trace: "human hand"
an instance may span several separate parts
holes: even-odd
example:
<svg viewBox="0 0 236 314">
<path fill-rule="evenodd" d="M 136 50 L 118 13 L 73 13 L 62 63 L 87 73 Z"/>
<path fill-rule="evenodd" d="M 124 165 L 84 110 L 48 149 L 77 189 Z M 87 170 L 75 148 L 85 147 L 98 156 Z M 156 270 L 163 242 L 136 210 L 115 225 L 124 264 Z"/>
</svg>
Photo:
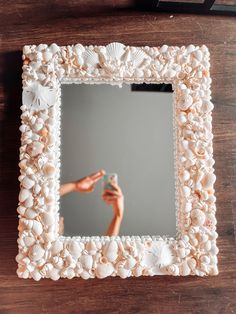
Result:
<svg viewBox="0 0 236 314">
<path fill-rule="evenodd" d="M 95 183 L 99 180 L 105 175 L 105 171 L 103 170 L 101 170 L 95 173 L 85 177 L 75 182 L 74 181 L 75 186 L 74 191 L 77 192 L 81 192 L 88 193 L 94 191 L 94 187 Z"/>
<path fill-rule="evenodd" d="M 104 190 L 103 195 L 102 193 L 102 198 L 107 204 L 112 206 L 114 210 L 114 215 L 122 219 L 123 218 L 124 206 L 124 197 L 121 189 L 118 185 L 117 183 L 114 182 L 110 183 L 113 189 L 108 189 Z"/>
</svg>

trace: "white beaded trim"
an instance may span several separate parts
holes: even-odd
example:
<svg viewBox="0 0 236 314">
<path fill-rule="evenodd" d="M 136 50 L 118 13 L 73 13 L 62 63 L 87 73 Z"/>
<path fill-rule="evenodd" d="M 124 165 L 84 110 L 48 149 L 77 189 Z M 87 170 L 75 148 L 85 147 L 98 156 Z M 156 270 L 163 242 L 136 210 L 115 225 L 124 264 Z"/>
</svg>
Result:
<svg viewBox="0 0 236 314">
<path fill-rule="evenodd" d="M 215 180 L 212 141 L 211 112 L 214 106 L 211 102 L 209 67 L 209 53 L 206 46 L 170 47 L 166 45 L 159 47 L 132 47 L 117 43 L 112 43 L 106 46 L 91 46 L 85 47 L 79 44 L 73 46 L 41 45 L 24 46 L 23 51 L 23 95 L 20 158 L 20 190 L 18 211 L 19 215 L 19 235 L 18 242 L 19 252 L 16 258 L 18 265 L 18 277 L 39 279 L 44 278 L 58 279 L 62 277 L 68 278 L 81 277 L 85 279 L 97 277 L 118 276 L 125 278 L 131 276 L 171 274 L 169 275 L 218 275 L 217 261 L 216 230 L 214 184 Z M 60 156 L 60 115 L 61 93 L 60 84 L 65 83 L 82 83 L 107 83 L 111 84 L 134 83 L 171 83 L 174 90 L 174 116 L 176 148 L 175 156 L 176 172 L 176 209 L 178 232 L 176 239 L 156 236 L 107 237 L 62 237 L 58 236 Z"/>
</svg>

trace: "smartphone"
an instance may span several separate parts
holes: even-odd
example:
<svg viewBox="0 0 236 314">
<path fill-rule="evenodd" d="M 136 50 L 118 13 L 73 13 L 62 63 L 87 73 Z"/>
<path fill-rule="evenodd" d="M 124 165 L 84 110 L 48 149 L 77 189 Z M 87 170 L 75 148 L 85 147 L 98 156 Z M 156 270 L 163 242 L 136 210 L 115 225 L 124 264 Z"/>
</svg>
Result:
<svg viewBox="0 0 236 314">
<path fill-rule="evenodd" d="M 103 186 L 104 190 L 113 190 L 112 183 L 116 183 L 117 185 L 118 181 L 118 175 L 115 173 L 106 173 L 103 178 Z"/>
</svg>

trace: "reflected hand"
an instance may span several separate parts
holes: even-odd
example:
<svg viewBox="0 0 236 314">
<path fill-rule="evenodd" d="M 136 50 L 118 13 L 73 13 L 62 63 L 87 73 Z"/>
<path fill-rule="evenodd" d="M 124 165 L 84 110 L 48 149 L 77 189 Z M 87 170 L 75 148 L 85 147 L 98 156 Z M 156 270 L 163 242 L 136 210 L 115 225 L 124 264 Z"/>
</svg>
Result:
<svg viewBox="0 0 236 314">
<path fill-rule="evenodd" d="M 74 190 L 75 192 L 79 192 L 88 193 L 94 191 L 94 187 L 95 183 L 99 180 L 105 175 L 105 171 L 103 170 L 101 170 L 95 173 L 85 177 L 73 183 L 75 184 Z"/>
<path fill-rule="evenodd" d="M 113 189 L 112 190 L 108 189 L 104 190 L 104 193 L 102 194 L 102 198 L 107 204 L 112 206 L 114 210 L 114 215 L 118 218 L 122 219 L 123 218 L 124 206 L 124 197 L 121 189 L 118 185 L 117 183 L 110 183 Z"/>
</svg>

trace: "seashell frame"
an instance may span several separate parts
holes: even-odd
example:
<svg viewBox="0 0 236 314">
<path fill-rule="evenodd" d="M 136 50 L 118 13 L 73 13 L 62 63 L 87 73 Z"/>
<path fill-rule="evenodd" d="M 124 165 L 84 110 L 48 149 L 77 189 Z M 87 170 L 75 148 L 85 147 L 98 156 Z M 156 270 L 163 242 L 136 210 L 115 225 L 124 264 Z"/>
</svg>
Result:
<svg viewBox="0 0 236 314">
<path fill-rule="evenodd" d="M 214 185 L 215 180 L 212 141 L 212 125 L 211 80 L 209 72 L 209 52 L 206 46 L 187 46 L 137 47 L 125 46 L 119 43 L 112 43 L 106 46 L 84 46 L 80 44 L 60 47 L 55 44 L 49 46 L 44 44 L 23 47 L 23 100 L 21 120 L 20 176 L 20 189 L 18 209 L 19 221 L 18 254 L 16 258 L 18 265 L 17 273 L 20 278 L 32 278 L 37 281 L 44 277 L 54 279 L 80 277 L 84 279 L 97 277 L 118 276 L 122 278 L 133 276 L 173 275 L 177 276 L 196 275 L 201 276 L 218 274 L 217 259 L 218 249 L 216 244 L 217 234 L 216 229 Z M 176 170 L 176 202 L 177 234 L 176 238 L 156 236 L 88 237 L 64 237 L 58 235 L 59 207 L 60 143 L 60 126 L 61 84 L 82 83 L 94 84 L 105 83 L 109 84 L 144 83 L 171 83 L 174 91 L 175 160 Z"/>
</svg>

